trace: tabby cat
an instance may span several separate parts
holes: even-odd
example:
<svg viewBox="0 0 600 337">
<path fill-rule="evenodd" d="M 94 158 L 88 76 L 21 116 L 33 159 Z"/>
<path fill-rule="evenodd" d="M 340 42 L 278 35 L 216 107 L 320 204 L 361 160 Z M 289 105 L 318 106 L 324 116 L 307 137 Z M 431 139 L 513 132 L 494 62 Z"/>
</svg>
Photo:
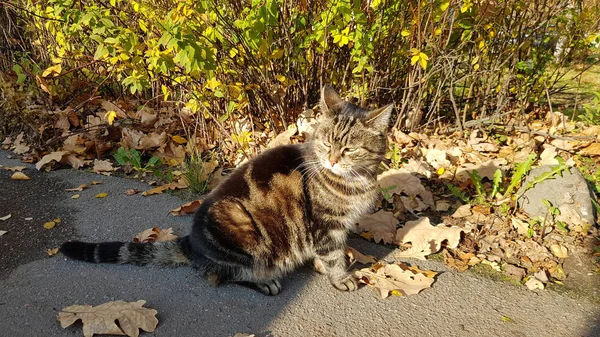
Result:
<svg viewBox="0 0 600 337">
<path fill-rule="evenodd" d="M 276 147 L 266 151 L 237 169 L 222 183 L 207 196 L 195 215 L 191 234 L 173 241 L 156 243 L 111 242 L 91 243 L 76 241 L 65 242 L 60 249 L 63 254 L 73 259 L 96 263 L 121 263 L 167 265 L 190 265 L 196 268 L 215 285 L 222 282 L 234 282 L 254 288 L 268 295 L 276 295 L 281 291 L 280 278 L 312 259 L 316 270 L 327 275 L 335 288 L 345 291 L 357 290 L 356 280 L 347 272 L 344 251 L 348 230 L 360 216 L 371 208 L 376 198 L 376 170 L 386 150 L 386 131 L 393 105 L 368 111 L 342 99 L 330 86 L 325 86 L 321 93 L 321 115 L 311 138 L 307 143 Z"/>
</svg>

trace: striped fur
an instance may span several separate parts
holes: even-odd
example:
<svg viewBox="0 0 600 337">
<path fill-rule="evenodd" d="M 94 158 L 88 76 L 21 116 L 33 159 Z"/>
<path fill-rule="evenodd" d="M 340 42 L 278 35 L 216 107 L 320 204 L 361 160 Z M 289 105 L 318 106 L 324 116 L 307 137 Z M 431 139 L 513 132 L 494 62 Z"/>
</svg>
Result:
<svg viewBox="0 0 600 337">
<path fill-rule="evenodd" d="M 317 270 L 329 276 L 331 283 L 340 290 L 351 291 L 357 288 L 356 281 L 347 273 L 344 249 L 348 230 L 358 218 L 372 207 L 376 194 L 376 171 L 386 148 L 385 133 L 392 106 L 368 111 L 342 100 L 332 88 L 327 86 L 322 90 L 321 109 L 322 113 L 316 130 L 308 143 L 284 146 L 268 150 L 234 171 L 227 179 L 208 195 L 195 215 L 193 228 L 188 236 L 171 242 L 147 244 L 114 242 L 97 244 L 78 242 L 65 242 L 61 248 L 62 253 L 74 259 L 97 263 L 107 262 L 120 263 L 171 265 L 189 264 L 201 271 L 211 283 L 235 282 L 252 287 L 268 295 L 276 295 L 282 290 L 278 279 L 310 260 L 314 261 Z"/>
</svg>

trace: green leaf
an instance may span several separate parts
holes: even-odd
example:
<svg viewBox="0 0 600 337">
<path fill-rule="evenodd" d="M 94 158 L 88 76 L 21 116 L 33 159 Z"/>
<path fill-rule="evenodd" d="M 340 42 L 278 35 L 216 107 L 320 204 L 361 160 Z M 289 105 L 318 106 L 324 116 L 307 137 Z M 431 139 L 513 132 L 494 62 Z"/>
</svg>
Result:
<svg viewBox="0 0 600 337">
<path fill-rule="evenodd" d="M 522 179 L 530 170 L 532 165 L 536 158 L 536 154 L 530 154 L 527 159 L 523 162 L 516 164 L 515 171 L 512 176 L 511 181 L 504 194 L 504 196 L 508 196 L 513 190 L 515 188 L 519 185 Z"/>
<path fill-rule="evenodd" d="M 478 195 L 479 196 L 485 198 L 486 194 L 485 192 L 485 188 L 482 181 L 482 177 L 479 175 L 477 170 L 472 170 L 474 171 L 466 171 L 470 178 L 475 188 Z"/>
<path fill-rule="evenodd" d="M 96 50 L 94 57 L 95 60 L 100 60 L 110 53 L 109 52 L 109 51 L 104 44 L 99 44 Z"/>
<path fill-rule="evenodd" d="M 464 191 L 462 191 L 456 186 L 450 183 L 446 184 L 446 186 L 453 195 L 459 198 L 464 202 L 467 203 L 469 203 L 470 199 L 469 198 Z"/>
<path fill-rule="evenodd" d="M 496 195 L 498 191 L 502 181 L 502 171 L 499 169 L 498 169 L 494 172 L 493 179 L 493 184 L 491 197 L 494 198 Z"/>
</svg>

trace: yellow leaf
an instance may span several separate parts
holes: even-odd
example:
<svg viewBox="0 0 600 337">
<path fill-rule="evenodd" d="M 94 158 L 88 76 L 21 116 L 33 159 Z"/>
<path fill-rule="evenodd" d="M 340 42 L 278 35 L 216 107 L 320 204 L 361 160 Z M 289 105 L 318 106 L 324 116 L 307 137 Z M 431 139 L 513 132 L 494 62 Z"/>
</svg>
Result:
<svg viewBox="0 0 600 337">
<path fill-rule="evenodd" d="M 47 249 L 47 253 L 49 256 L 53 256 L 57 254 L 59 250 L 59 248 L 50 248 L 52 249 Z"/>
<path fill-rule="evenodd" d="M 279 81 L 283 83 L 286 81 L 286 77 L 282 75 L 278 74 L 279 75 L 275 75 L 275 76 L 277 79 Z"/>
<path fill-rule="evenodd" d="M 426 69 L 427 65 L 427 61 L 429 60 L 428 56 L 424 53 L 420 52 L 418 56 L 419 56 L 419 62 L 420 66 L 424 69 Z"/>
<path fill-rule="evenodd" d="M 104 198 L 109 195 L 107 194 L 109 193 L 104 192 L 102 193 L 100 193 L 95 196 L 95 198 Z"/>
<path fill-rule="evenodd" d="M 391 290 L 390 293 L 391 295 L 401 297 L 399 296 L 403 296 L 403 294 L 398 290 Z"/>
<path fill-rule="evenodd" d="M 57 218 L 53 220 L 55 223 L 60 223 L 63 221 L 59 218 Z"/>
<path fill-rule="evenodd" d="M 48 230 L 52 229 L 56 226 L 56 222 L 52 221 L 48 222 L 47 222 L 43 224 L 43 228 Z"/>
<path fill-rule="evenodd" d="M 419 62 L 420 57 L 418 56 L 420 55 L 414 55 L 416 56 L 412 56 L 411 59 L 411 65 L 415 65 L 418 61 Z"/>
<path fill-rule="evenodd" d="M 184 138 L 178 135 L 176 135 L 172 137 L 172 140 L 177 143 L 179 144 L 183 144 L 187 142 L 188 141 Z"/>
<path fill-rule="evenodd" d="M 284 51 L 283 49 L 277 49 L 272 53 L 271 57 L 274 59 L 278 59 L 282 57 L 283 57 Z"/>
<path fill-rule="evenodd" d="M 81 196 L 78 194 L 73 195 L 71 198 L 73 199 L 77 199 Z"/>
<path fill-rule="evenodd" d="M 441 176 L 445 171 L 445 168 L 444 167 L 440 167 L 437 171 L 437 174 Z"/>
<path fill-rule="evenodd" d="M 11 177 L 12 180 L 30 180 L 30 178 L 28 176 L 21 172 L 15 172 Z"/>
<path fill-rule="evenodd" d="M 42 77 L 46 77 L 51 74 L 60 74 L 62 70 L 62 66 L 60 63 L 49 67 L 42 73 Z"/>
<path fill-rule="evenodd" d="M 373 240 L 373 235 L 371 233 L 367 232 L 363 232 L 358 235 L 366 239 L 367 240 Z"/>
<path fill-rule="evenodd" d="M 479 68 L 479 64 L 475 64 L 473 67 L 473 68 L 476 72 Z"/>
<path fill-rule="evenodd" d="M 114 120 L 117 115 L 115 111 L 108 111 L 104 116 L 104 117 L 107 121 L 109 125 L 113 125 Z"/>
<path fill-rule="evenodd" d="M 403 31 L 402 29 L 401 36 L 406 37 L 410 36 L 411 35 L 409 30 L 405 29 Z"/>
<path fill-rule="evenodd" d="M 145 22 L 146 21 L 140 20 L 139 21 L 139 25 L 140 29 L 144 32 L 147 32 L 148 28 L 147 30 L 147 26 Z"/>
<path fill-rule="evenodd" d="M 449 6 L 450 3 L 451 2 L 447 1 L 445 2 L 440 5 L 440 9 L 443 11 L 445 11 Z"/>
</svg>

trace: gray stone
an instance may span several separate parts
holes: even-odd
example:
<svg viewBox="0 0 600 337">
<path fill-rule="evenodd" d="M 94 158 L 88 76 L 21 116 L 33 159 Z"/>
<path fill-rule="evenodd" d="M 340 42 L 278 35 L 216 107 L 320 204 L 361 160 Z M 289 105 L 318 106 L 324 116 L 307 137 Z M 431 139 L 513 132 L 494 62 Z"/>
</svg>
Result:
<svg viewBox="0 0 600 337">
<path fill-rule="evenodd" d="M 586 181 L 580 172 L 572 166 L 569 171 L 563 171 L 562 176 L 556 175 L 551 179 L 547 179 L 528 190 L 523 193 L 525 186 L 531 181 L 543 173 L 551 170 L 551 166 L 541 166 L 530 171 L 518 193 L 519 197 L 518 204 L 523 210 L 527 214 L 532 217 L 538 216 L 545 217 L 548 207 L 541 201 L 546 198 L 553 206 L 565 211 L 572 211 L 571 217 L 564 222 L 570 225 L 578 225 L 582 222 L 591 224 L 595 224 L 595 211 L 591 201 L 592 193 Z"/>
</svg>

